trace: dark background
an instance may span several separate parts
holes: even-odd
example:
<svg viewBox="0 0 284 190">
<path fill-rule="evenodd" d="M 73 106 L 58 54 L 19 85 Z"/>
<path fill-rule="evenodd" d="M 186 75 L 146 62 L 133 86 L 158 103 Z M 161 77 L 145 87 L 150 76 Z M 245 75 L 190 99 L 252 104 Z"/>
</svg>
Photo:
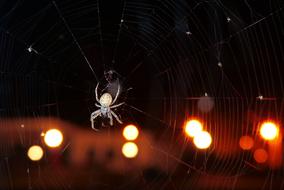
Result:
<svg viewBox="0 0 284 190">
<path fill-rule="evenodd" d="M 192 115 L 199 116 L 205 120 L 212 134 L 221 139 L 220 144 L 225 144 L 231 141 L 232 136 L 237 138 L 244 133 L 256 136 L 255 123 L 268 117 L 276 118 L 280 123 L 283 119 L 283 97 L 284 87 L 282 74 L 284 70 L 283 50 L 284 38 L 283 10 L 284 2 L 280 0 L 229 0 L 223 1 L 145 0 L 98 0 L 66 0 L 62 1 L 36 0 L 0 0 L 0 118 L 16 118 L 52 116 L 75 123 L 83 129 L 90 129 L 89 115 L 95 110 L 94 88 L 99 81 L 102 85 L 100 91 L 106 83 L 104 73 L 113 70 L 122 87 L 122 92 L 118 101 L 126 101 L 126 105 L 117 110 L 124 122 L 134 122 L 155 136 L 158 142 L 168 142 L 169 146 L 178 144 L 176 139 L 180 137 L 181 127 L 185 118 Z M 240 172 L 236 166 L 243 162 L 243 157 L 235 156 L 215 162 L 208 160 L 209 172 L 230 176 Z M 204 113 L 198 109 L 197 102 L 206 92 L 214 102 L 214 109 L 208 113 Z M 161 182 L 155 178 L 150 175 L 139 179 L 145 179 L 144 187 L 151 189 L 156 182 L 168 186 L 169 176 L 165 176 Z M 271 171 L 267 168 L 260 172 L 252 170 L 249 176 L 259 176 L 254 184 L 261 183 Z M 194 154 L 191 150 L 180 155 L 186 159 Z M 177 178 L 184 177 L 185 174 L 178 171 L 172 175 Z M 277 170 L 273 178 L 282 177 L 282 170 Z M 203 159 L 197 159 L 197 165 L 204 163 Z M 2 147 L 10 146 L 8 140 Z M 263 96 L 263 100 L 259 100 L 258 96 Z M 3 153 L 5 158 L 11 155 Z"/>
</svg>

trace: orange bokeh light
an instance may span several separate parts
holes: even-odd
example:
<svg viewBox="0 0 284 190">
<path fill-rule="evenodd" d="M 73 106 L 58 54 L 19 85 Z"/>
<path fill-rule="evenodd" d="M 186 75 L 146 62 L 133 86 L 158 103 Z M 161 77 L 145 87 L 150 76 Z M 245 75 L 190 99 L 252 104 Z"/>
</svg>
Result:
<svg viewBox="0 0 284 190">
<path fill-rule="evenodd" d="M 123 145 L 122 150 L 122 154 L 127 158 L 134 158 L 137 156 L 139 149 L 138 151 L 138 147 L 135 143 L 131 142 L 127 142 Z"/>
<path fill-rule="evenodd" d="M 195 148 L 201 149 L 205 149 L 209 148 L 212 142 L 212 139 L 211 134 L 206 131 L 202 131 L 196 134 L 198 135 L 195 136 L 193 141 L 195 146 L 197 147 Z"/>
<path fill-rule="evenodd" d="M 34 145 L 30 147 L 27 153 L 27 154 L 30 159 L 30 160 L 34 161 L 38 161 L 42 159 L 40 158 L 42 158 L 44 153 L 42 148 L 41 147 L 37 145 Z"/>
<path fill-rule="evenodd" d="M 268 158 L 268 154 L 267 151 L 261 148 L 256 150 L 255 150 L 254 154 L 254 158 L 257 163 L 264 163 L 266 162 Z"/>
<path fill-rule="evenodd" d="M 269 121 L 265 121 L 267 122 L 263 122 L 260 127 L 260 134 L 264 140 L 269 140 L 267 141 L 273 140 L 277 138 L 279 134 L 279 126 L 273 122 Z"/>
<path fill-rule="evenodd" d="M 195 119 L 190 119 L 192 120 L 188 120 L 185 124 L 185 128 L 184 129 L 187 136 L 191 137 L 195 137 L 198 133 L 202 131 L 203 127 L 202 123 L 199 120 Z"/>
<path fill-rule="evenodd" d="M 139 135 L 139 131 L 138 129 L 135 125 L 129 124 L 131 125 L 128 125 L 124 128 L 123 133 L 123 135 L 126 140 L 132 141 L 137 139 Z"/>
<path fill-rule="evenodd" d="M 47 131 L 44 136 L 44 141 L 46 144 L 48 146 L 52 148 L 53 148 L 57 147 L 61 145 L 63 141 L 63 136 L 61 131 L 57 129 L 51 129 Z"/>
<path fill-rule="evenodd" d="M 250 150 L 254 145 L 254 141 L 252 137 L 248 136 L 242 136 L 239 141 L 239 143 L 240 147 L 244 150 Z"/>
</svg>

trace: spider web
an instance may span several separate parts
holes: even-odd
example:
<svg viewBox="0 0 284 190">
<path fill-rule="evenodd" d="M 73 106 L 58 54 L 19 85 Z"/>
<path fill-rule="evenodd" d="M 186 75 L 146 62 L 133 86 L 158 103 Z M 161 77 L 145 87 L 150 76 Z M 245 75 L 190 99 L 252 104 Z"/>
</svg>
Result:
<svg viewBox="0 0 284 190">
<path fill-rule="evenodd" d="M 85 179 L 82 183 L 85 188 L 128 189 L 203 189 L 240 189 L 251 176 L 261 176 L 261 184 L 256 184 L 255 189 L 284 189 L 281 180 L 283 169 L 273 170 L 255 163 L 251 152 L 239 151 L 238 140 L 242 135 L 249 134 L 257 141 L 257 123 L 263 118 L 274 117 L 282 122 L 283 112 L 283 79 L 282 75 L 283 49 L 283 3 L 279 1 L 185 1 L 181 0 L 149 1 L 112 1 L 66 0 L 64 1 L 1 1 L 0 33 L 1 117 L 21 118 L 24 122 L 26 117 L 39 118 L 43 116 L 55 116 L 90 128 L 89 116 L 95 109 L 94 89 L 98 82 L 108 86 L 105 74 L 110 71 L 116 72 L 123 90 L 119 101 L 125 101 L 126 105 L 117 111 L 124 121 L 135 123 L 144 131 L 150 131 L 155 141 L 143 143 L 155 154 L 151 156 L 166 160 L 164 169 L 160 169 L 155 166 L 137 172 L 118 174 L 107 171 L 100 175 L 95 171 L 100 167 L 92 165 L 89 173 L 79 170 Z M 58 188 L 75 189 L 82 184 L 71 183 L 63 168 L 56 168 L 53 174 L 45 172 L 43 168 L 53 166 L 48 159 L 38 165 L 29 163 L 23 152 L 14 151 L 13 142 L 19 137 L 22 143 L 19 149 L 26 149 L 33 143 L 41 143 L 39 139 L 33 139 L 27 123 L 17 123 L 17 136 L 1 119 L 1 129 L 7 131 L 6 139 L 1 145 L 1 157 L 0 174 L 5 188 L 14 189 L 17 183 L 17 177 L 26 177 L 28 188 L 45 189 L 49 184 Z M 213 145 L 206 151 L 198 151 L 184 135 L 182 129 L 184 121 L 191 116 L 200 117 L 213 138 Z M 17 175 L 15 171 L 19 163 L 24 165 L 25 171 Z M 65 153 L 72 141 L 68 140 L 60 155 L 66 157 Z M 20 156 L 20 162 L 16 161 L 16 156 Z M 38 131 L 42 132 L 42 127 L 38 126 Z M 107 131 L 116 130 L 108 127 Z"/>
</svg>

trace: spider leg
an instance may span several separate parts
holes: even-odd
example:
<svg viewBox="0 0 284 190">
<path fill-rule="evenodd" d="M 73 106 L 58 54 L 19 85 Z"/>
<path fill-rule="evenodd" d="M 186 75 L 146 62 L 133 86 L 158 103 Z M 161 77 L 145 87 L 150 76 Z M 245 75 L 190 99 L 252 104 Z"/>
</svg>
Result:
<svg viewBox="0 0 284 190">
<path fill-rule="evenodd" d="M 123 123 L 115 113 L 111 110 L 110 110 L 112 115 L 114 116 L 117 121 L 121 124 Z"/>
<path fill-rule="evenodd" d="M 114 99 L 111 105 L 113 105 L 116 101 L 120 92 L 120 86 L 118 82 L 118 90 Z"/>
<path fill-rule="evenodd" d="M 98 117 L 96 115 L 101 113 L 100 110 L 101 109 L 95 111 L 91 114 L 91 118 L 93 118 L 94 116 Z"/>
<path fill-rule="evenodd" d="M 98 104 L 95 104 L 95 106 L 101 108 L 102 106 Z"/>
<path fill-rule="evenodd" d="M 96 101 L 99 102 L 100 102 L 98 96 L 98 92 L 97 92 L 99 84 L 99 82 L 96 86 L 95 91 Z"/>
<path fill-rule="evenodd" d="M 91 116 L 90 120 L 92 125 L 92 129 L 97 131 L 99 130 L 95 128 L 94 125 L 94 119 L 98 117 L 101 113 L 100 114 L 100 110 L 98 110 L 94 112 L 91 114 Z"/>
<path fill-rule="evenodd" d="M 108 116 L 110 120 L 110 125 L 113 126 L 113 118 L 111 113 L 108 113 Z"/>
<path fill-rule="evenodd" d="M 124 102 L 121 103 L 116 105 L 110 106 L 110 108 L 116 108 L 126 103 Z"/>
</svg>

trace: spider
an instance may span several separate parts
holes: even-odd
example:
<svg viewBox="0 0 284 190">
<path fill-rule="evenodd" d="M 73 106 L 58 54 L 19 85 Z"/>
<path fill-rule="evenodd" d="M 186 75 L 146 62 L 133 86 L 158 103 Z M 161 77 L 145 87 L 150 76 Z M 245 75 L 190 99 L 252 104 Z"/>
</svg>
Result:
<svg viewBox="0 0 284 190">
<path fill-rule="evenodd" d="M 98 94 L 97 90 L 98 90 L 99 83 L 98 83 L 95 89 L 95 92 L 96 100 L 99 104 L 95 103 L 96 107 L 100 108 L 92 113 L 90 119 L 92 125 L 92 129 L 97 130 L 94 126 L 94 121 L 98 116 L 105 117 L 110 119 L 110 125 L 113 126 L 113 117 L 121 124 L 123 123 L 116 114 L 110 109 L 116 108 L 124 104 L 124 102 L 114 105 L 114 104 L 116 101 L 120 92 L 120 87 L 118 84 L 118 90 L 114 99 L 113 100 L 111 94 L 107 93 L 105 93 L 99 98 L 98 99 Z"/>
</svg>

